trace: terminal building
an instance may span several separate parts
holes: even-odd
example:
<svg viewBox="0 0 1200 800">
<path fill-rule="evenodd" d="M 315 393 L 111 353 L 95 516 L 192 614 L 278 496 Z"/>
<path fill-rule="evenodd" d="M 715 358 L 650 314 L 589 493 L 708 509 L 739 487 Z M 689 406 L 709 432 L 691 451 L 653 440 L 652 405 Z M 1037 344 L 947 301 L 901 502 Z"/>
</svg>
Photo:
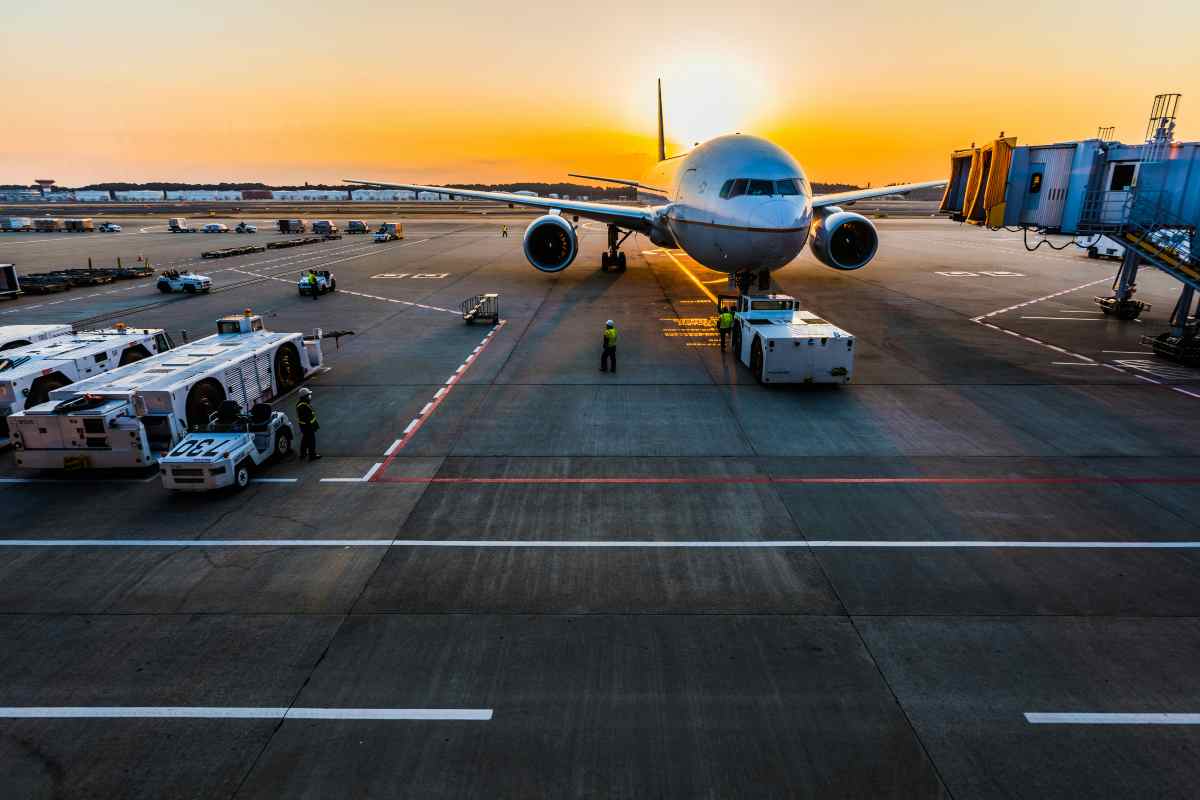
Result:
<svg viewBox="0 0 1200 800">
<path fill-rule="evenodd" d="M 1096 138 L 1043 145 L 1017 145 L 1016 137 L 1000 137 L 984 145 L 954 152 L 951 156 L 951 171 L 940 209 L 957 220 L 988 227 L 1071 235 L 1093 257 L 1109 255 L 1122 259 L 1110 297 L 1096 298 L 1104 312 L 1125 320 L 1137 318 L 1146 305 L 1135 298 L 1138 269 L 1146 266 L 1160 270 L 1180 282 L 1180 296 L 1170 320 L 1170 330 L 1147 341 L 1160 356 L 1200 366 L 1200 333 L 1195 310 L 1196 291 L 1200 291 L 1200 142 L 1174 141 L 1178 93 L 1156 96 L 1143 143 L 1129 144 L 1111 140 L 1111 130 L 1102 130 Z"/>
</svg>

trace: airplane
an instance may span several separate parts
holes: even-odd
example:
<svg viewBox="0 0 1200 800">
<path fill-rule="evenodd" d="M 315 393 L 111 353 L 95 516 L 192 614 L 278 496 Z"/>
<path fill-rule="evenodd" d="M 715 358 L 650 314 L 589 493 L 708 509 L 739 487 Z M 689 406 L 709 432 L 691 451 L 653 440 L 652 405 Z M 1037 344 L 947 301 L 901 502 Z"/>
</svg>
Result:
<svg viewBox="0 0 1200 800">
<path fill-rule="evenodd" d="M 609 245 L 602 255 L 602 269 L 625 270 L 627 257 L 620 247 L 631 234 L 643 234 L 658 247 L 679 248 L 705 267 L 730 274 L 743 294 L 757 280 L 759 290 L 770 290 L 770 274 L 794 260 L 810 240 L 814 255 L 823 265 L 840 270 L 854 270 L 867 266 L 878 250 L 878 236 L 873 224 L 864 216 L 840 208 L 842 204 L 946 185 L 942 180 L 815 195 L 799 163 L 783 149 L 765 139 L 738 133 L 713 138 L 678 156 L 666 157 L 660 79 L 658 83 L 658 161 L 642 181 L 570 173 L 574 176 L 632 187 L 642 207 L 415 184 L 349 180 L 349 184 L 427 192 L 547 209 L 548 213 L 534 220 L 525 231 L 522 250 L 532 266 L 545 273 L 558 273 L 572 264 L 579 251 L 577 228 L 563 213 L 607 224 Z"/>
</svg>

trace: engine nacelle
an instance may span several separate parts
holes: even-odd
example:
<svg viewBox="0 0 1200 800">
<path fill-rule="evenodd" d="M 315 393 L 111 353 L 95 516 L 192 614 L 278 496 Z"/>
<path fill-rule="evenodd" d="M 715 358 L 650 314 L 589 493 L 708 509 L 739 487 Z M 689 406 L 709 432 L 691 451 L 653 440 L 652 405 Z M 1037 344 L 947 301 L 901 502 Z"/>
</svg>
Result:
<svg viewBox="0 0 1200 800">
<path fill-rule="evenodd" d="M 558 272 L 571 265 L 578 252 L 578 239 L 574 226 L 557 214 L 547 214 L 533 221 L 526 229 L 523 240 L 524 253 L 529 262 L 538 270 L 548 273 Z"/>
<path fill-rule="evenodd" d="M 855 270 L 867 265 L 876 253 L 878 248 L 878 236 L 874 225 L 864 216 L 835 207 L 830 207 L 816 210 L 811 230 L 811 248 L 816 258 L 827 266 L 841 270 Z"/>
</svg>

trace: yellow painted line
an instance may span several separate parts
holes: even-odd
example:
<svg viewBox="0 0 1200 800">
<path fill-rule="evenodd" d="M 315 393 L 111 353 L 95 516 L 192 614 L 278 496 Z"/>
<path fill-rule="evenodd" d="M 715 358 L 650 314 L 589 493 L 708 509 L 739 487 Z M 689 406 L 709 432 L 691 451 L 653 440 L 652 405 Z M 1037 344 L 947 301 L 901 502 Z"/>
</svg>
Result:
<svg viewBox="0 0 1200 800">
<path fill-rule="evenodd" d="M 715 304 L 718 302 L 716 296 L 672 253 L 670 251 L 664 250 L 663 252 L 675 263 L 680 270 L 684 272 L 693 283 Z"/>
</svg>

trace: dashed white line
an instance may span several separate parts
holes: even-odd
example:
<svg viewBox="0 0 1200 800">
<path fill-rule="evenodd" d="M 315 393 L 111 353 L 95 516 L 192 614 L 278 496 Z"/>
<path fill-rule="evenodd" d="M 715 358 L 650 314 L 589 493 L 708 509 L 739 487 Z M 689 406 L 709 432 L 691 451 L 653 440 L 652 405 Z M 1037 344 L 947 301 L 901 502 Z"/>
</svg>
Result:
<svg viewBox="0 0 1200 800">
<path fill-rule="evenodd" d="M 220 719 L 390 720 L 488 721 L 493 718 L 493 709 L 377 708 L 253 707 L 161 706 L 141 707 L 131 706 L 54 706 L 50 707 L 0 707 L 0 718 L 77 719 Z"/>
<path fill-rule="evenodd" d="M 1101 713 L 1079 712 L 1026 712 L 1024 716 L 1027 722 L 1031 724 L 1107 725 L 1200 725 L 1200 713 Z"/>
</svg>

